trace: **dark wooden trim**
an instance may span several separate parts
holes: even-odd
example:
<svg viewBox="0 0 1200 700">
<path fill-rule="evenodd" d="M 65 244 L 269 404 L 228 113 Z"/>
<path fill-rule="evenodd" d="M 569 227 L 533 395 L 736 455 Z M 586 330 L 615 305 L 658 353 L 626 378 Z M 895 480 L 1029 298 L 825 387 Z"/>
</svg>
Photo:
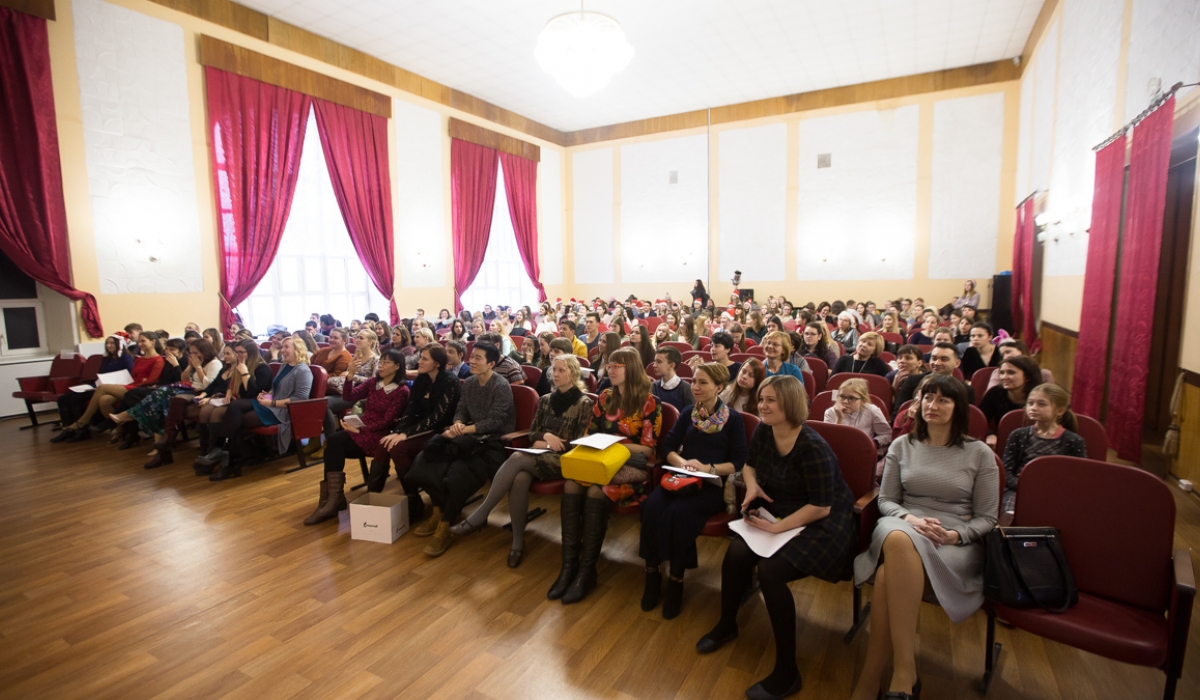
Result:
<svg viewBox="0 0 1200 700">
<path fill-rule="evenodd" d="M 200 35 L 199 60 L 201 64 L 273 85 L 291 90 L 390 119 L 392 104 L 390 97 L 250 50 L 206 35 Z"/>
<path fill-rule="evenodd" d="M 492 148 L 507 153 L 538 162 L 540 161 L 540 148 L 536 145 L 486 129 L 477 125 L 454 118 L 450 118 L 449 133 L 451 137 Z"/>
<path fill-rule="evenodd" d="M 711 121 L 714 125 L 896 98 L 960 88 L 1001 83 L 1020 79 L 1020 68 L 1009 59 L 995 62 L 789 95 L 711 108 Z M 694 111 L 569 132 L 565 134 L 565 145 L 570 147 L 605 141 L 707 126 L 709 114 L 704 110 Z"/>
<path fill-rule="evenodd" d="M 1045 0 L 1023 48 L 1021 56 L 1020 74 L 1023 74 L 1031 58 L 1036 46 L 1050 24 L 1050 20 L 1059 4 L 1059 0 Z"/>
<path fill-rule="evenodd" d="M 1070 330 L 1052 323 L 1044 321 L 1040 321 L 1042 326 L 1063 335 L 1078 339 L 1079 335 L 1079 330 Z"/>
<path fill-rule="evenodd" d="M 0 7 L 5 7 L 51 21 L 56 21 L 56 14 L 54 0 L 0 0 Z"/>
<path fill-rule="evenodd" d="M 1184 382 L 1196 387 L 1200 387 L 1200 373 L 1195 372 L 1187 369 L 1181 369 L 1184 375 Z"/>
</svg>

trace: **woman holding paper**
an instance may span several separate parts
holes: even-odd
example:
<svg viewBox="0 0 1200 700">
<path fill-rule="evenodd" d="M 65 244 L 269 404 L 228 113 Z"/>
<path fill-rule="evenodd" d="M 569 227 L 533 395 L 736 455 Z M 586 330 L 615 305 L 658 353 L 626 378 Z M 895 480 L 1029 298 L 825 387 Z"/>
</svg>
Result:
<svg viewBox="0 0 1200 700">
<path fill-rule="evenodd" d="M 925 381 L 913 431 L 892 443 L 886 457 L 878 502 L 881 515 L 873 534 L 871 548 L 854 559 L 855 585 L 861 585 L 874 575 L 873 620 L 866 659 L 852 697 L 862 700 L 875 698 L 882 686 L 884 669 L 890 661 L 894 669 L 888 686 L 888 696 L 916 697 L 920 689 L 915 659 L 918 612 L 927 584 L 952 621 L 958 623 L 971 616 L 983 603 L 984 536 L 996 525 L 1000 498 L 1000 479 L 993 452 L 985 443 L 968 437 L 970 400 L 967 385 L 952 376 L 935 374 Z"/>
<path fill-rule="evenodd" d="M 131 388 L 156 385 L 163 370 L 164 360 L 160 352 L 163 348 L 162 342 L 154 332 L 144 331 L 139 334 L 137 344 L 141 354 L 134 358 L 134 365 L 131 374 L 133 382 L 127 385 L 113 384 L 101 384 L 93 394 L 85 411 L 74 423 L 63 430 L 73 432 L 66 442 L 76 442 L 88 439 L 92 436 L 88 427 L 97 410 L 107 418 L 120 405 L 120 401 Z"/>
<path fill-rule="evenodd" d="M 134 356 L 125 352 L 126 338 L 115 334 L 108 337 L 105 342 L 105 350 L 98 373 L 102 374 L 124 370 L 131 371 L 134 365 Z M 57 401 L 61 424 L 65 426 L 71 425 L 77 417 L 84 413 L 95 391 L 90 388 L 83 392 L 69 391 L 61 395 Z M 53 443 L 65 442 L 75 434 L 70 428 L 66 428 L 49 441 Z"/>
<path fill-rule="evenodd" d="M 257 343 L 252 339 L 244 339 L 225 347 L 232 355 L 229 369 L 218 376 L 218 380 L 208 387 L 203 397 L 198 399 L 199 411 L 197 425 L 199 456 L 192 465 L 197 476 L 207 475 L 228 454 L 223 448 L 223 440 L 214 436 L 210 427 L 221 422 L 225 412 L 232 401 L 239 398 L 253 398 L 272 384 L 273 376 L 270 366 L 262 357 Z M 169 443 L 163 446 L 155 445 L 159 455 L 172 448 Z M 171 428 L 172 417 L 168 415 L 168 432 Z"/>
<path fill-rule="evenodd" d="M 341 429 L 328 437 L 325 444 L 324 461 L 324 477 L 320 484 L 318 507 L 304 521 L 304 525 L 314 525 L 336 517 L 338 512 L 347 508 L 344 467 L 347 458 L 358 458 L 372 455 L 378 447 L 381 438 L 386 435 L 406 407 L 410 393 L 404 379 L 405 357 L 397 350 L 388 350 L 377 362 L 376 380 L 345 385 L 342 398 L 353 404 L 365 400 L 365 408 L 360 416 L 348 416 L 340 422 Z"/>
<path fill-rule="evenodd" d="M 643 368 L 639 351 L 633 347 L 622 347 L 611 354 L 606 364 L 612 387 L 601 393 L 594 407 L 588 432 L 621 436 L 631 454 L 630 460 L 617 471 L 608 483 L 614 486 L 645 483 L 650 474 L 649 462 L 653 459 L 661 433 L 662 411 L 660 404 L 650 392 L 651 383 Z M 563 564 L 559 576 L 546 596 L 551 599 L 561 599 L 564 604 L 579 602 L 594 589 L 598 578 L 597 565 L 606 532 L 610 505 L 603 487 L 595 484 L 585 485 L 569 479 L 565 482 L 561 511 Z"/>
<path fill-rule="evenodd" d="M 643 611 L 653 610 L 662 596 L 664 620 L 677 617 L 681 609 L 684 571 L 698 567 L 696 542 L 708 518 L 725 510 L 723 478 L 743 468 L 747 453 L 745 429 L 741 415 L 727 406 L 720 398 L 720 393 L 729 381 L 729 372 L 721 363 L 713 362 L 696 366 L 692 388 L 695 404 L 684 409 L 662 445 L 666 464 L 680 471 L 701 475 L 698 494 L 682 495 L 665 487 L 654 489 L 640 507 L 641 521 L 640 556 L 646 561 L 646 583 L 641 605 Z M 660 566 L 663 560 L 669 562 L 669 579 L 663 596 Z"/>
<path fill-rule="evenodd" d="M 778 375 L 765 379 L 759 390 L 759 415 L 761 423 L 751 439 L 743 476 L 747 491 L 741 507 L 745 520 L 732 522 L 731 529 L 742 528 L 747 534 L 732 537 L 722 565 L 721 618 L 717 625 L 696 644 L 698 653 L 711 653 L 738 636 L 736 616 L 756 566 L 775 641 L 776 659 L 772 673 L 745 692 L 750 699 L 784 698 L 801 690 L 801 679 L 796 662 L 795 605 L 788 583 L 811 575 L 833 583 L 849 579 L 858 536 L 853 518 L 853 497 L 838 468 L 838 461 L 831 448 L 817 433 L 803 424 L 808 415 L 806 389 L 792 376 Z M 766 547 L 777 547 L 768 557 L 760 553 Z M 760 534 L 780 535 L 763 539 Z"/>
<path fill-rule="evenodd" d="M 515 452 L 510 455 L 494 476 L 487 496 L 481 505 L 461 523 L 450 528 L 451 534 L 460 536 L 472 533 L 486 525 L 488 515 L 504 495 L 508 493 L 513 542 L 508 559 L 510 569 L 519 566 L 522 561 L 529 489 L 534 480 L 562 479 L 560 455 L 570 449 L 571 442 L 585 435 L 592 417 L 593 401 L 585 394 L 578 357 L 568 352 L 556 356 L 547 372 L 552 377 L 553 391 L 540 398 L 528 437 L 532 448 L 549 451 L 538 454 Z"/>
</svg>

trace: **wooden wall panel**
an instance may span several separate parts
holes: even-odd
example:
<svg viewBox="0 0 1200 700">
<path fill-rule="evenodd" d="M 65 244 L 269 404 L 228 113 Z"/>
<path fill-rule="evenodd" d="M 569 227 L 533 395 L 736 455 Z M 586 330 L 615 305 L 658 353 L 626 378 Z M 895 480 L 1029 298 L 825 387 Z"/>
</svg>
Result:
<svg viewBox="0 0 1200 700">
<path fill-rule="evenodd" d="M 264 41 L 268 40 L 268 24 L 266 15 L 241 5 L 225 0 L 150 0 L 150 1 L 242 33 Z"/>
<path fill-rule="evenodd" d="M 451 117 L 449 131 L 451 137 L 488 147 L 537 162 L 540 161 L 540 148 L 536 145 L 486 129 L 482 127 Z"/>
<path fill-rule="evenodd" d="M 56 20 L 54 0 L 0 0 L 0 7 L 5 7 L 37 17 L 52 21 Z"/>
<path fill-rule="evenodd" d="M 209 66 L 274 85 L 387 118 L 391 117 L 392 98 L 249 50 L 205 35 L 200 36 L 200 63 Z"/>
<path fill-rule="evenodd" d="M 1072 386 L 1076 352 L 1078 340 L 1078 333 L 1042 321 L 1040 335 L 1042 350 L 1037 358 L 1041 367 L 1049 370 L 1053 373 L 1056 383 L 1069 390 Z"/>
<path fill-rule="evenodd" d="M 1180 402 L 1180 447 L 1178 455 L 1171 460 L 1170 472 L 1179 478 L 1192 480 L 1200 488 L 1200 375 L 1188 371 Z"/>
</svg>

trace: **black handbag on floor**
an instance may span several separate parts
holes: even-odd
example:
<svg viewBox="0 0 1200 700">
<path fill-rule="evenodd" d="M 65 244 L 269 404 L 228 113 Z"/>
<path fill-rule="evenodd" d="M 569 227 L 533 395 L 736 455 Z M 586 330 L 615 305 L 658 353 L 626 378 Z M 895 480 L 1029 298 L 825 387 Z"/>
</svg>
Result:
<svg viewBox="0 0 1200 700">
<path fill-rule="evenodd" d="M 988 600 L 1012 608 L 1040 608 L 1052 613 L 1061 613 L 1078 603 L 1078 594 L 1062 544 L 1059 532 L 1055 527 L 996 527 L 986 537 L 986 557 L 984 581 L 984 595 Z"/>
</svg>

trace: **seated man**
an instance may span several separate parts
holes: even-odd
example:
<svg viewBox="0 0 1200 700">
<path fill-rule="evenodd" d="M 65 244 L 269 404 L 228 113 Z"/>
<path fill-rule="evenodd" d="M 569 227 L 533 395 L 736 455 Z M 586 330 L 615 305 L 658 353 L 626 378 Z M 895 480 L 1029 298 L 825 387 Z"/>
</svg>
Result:
<svg viewBox="0 0 1200 700">
<path fill-rule="evenodd" d="M 559 321 L 559 333 L 561 337 L 571 341 L 573 349 L 573 354 L 581 358 L 587 359 L 588 355 L 588 347 L 577 337 L 575 324 L 570 318 L 571 314 Z"/>
<path fill-rule="evenodd" d="M 447 361 L 446 370 L 453 373 L 460 379 L 466 380 L 471 375 L 469 363 L 466 361 L 467 357 L 466 345 L 460 340 L 449 340 L 445 347 L 448 360 Z"/>
<path fill-rule="evenodd" d="M 929 363 L 932 371 L 928 373 L 912 373 L 901 386 L 896 399 L 897 408 L 912 399 L 923 378 L 929 373 L 953 376 L 954 370 L 959 367 L 960 362 L 955 345 L 948 343 L 936 344 L 930 354 Z"/>
<path fill-rule="evenodd" d="M 601 336 L 600 327 L 601 320 L 599 314 L 593 311 L 588 313 L 585 318 L 586 336 L 582 339 L 589 355 L 589 360 L 594 356 Z"/>
<path fill-rule="evenodd" d="M 424 551 L 429 556 L 441 556 L 451 544 L 450 527 L 460 514 L 468 498 L 491 478 L 508 455 L 499 437 L 515 430 L 516 414 L 511 388 L 504 379 L 493 371 L 500 358 L 499 347 L 486 341 L 478 341 L 472 350 L 470 364 L 472 376 L 462 383 L 454 421 L 441 435 L 431 439 L 402 480 L 405 492 L 414 494 L 419 487 L 429 496 L 433 507 L 430 517 L 412 531 L 415 536 L 434 538 Z"/>
<path fill-rule="evenodd" d="M 654 366 L 660 378 L 654 381 L 651 386 L 651 394 L 663 402 L 669 403 L 681 411 L 694 404 L 694 400 L 691 385 L 676 374 L 676 368 L 682 361 L 681 353 L 676 348 L 669 346 L 658 348 L 655 355 Z"/>
<path fill-rule="evenodd" d="M 525 374 L 519 362 L 506 355 L 502 355 L 495 365 L 494 371 L 505 378 L 510 385 L 523 385 L 525 381 Z M 491 332 L 480 335 L 476 340 L 493 344 L 498 348 L 502 347 L 501 338 L 499 334 Z"/>
</svg>

